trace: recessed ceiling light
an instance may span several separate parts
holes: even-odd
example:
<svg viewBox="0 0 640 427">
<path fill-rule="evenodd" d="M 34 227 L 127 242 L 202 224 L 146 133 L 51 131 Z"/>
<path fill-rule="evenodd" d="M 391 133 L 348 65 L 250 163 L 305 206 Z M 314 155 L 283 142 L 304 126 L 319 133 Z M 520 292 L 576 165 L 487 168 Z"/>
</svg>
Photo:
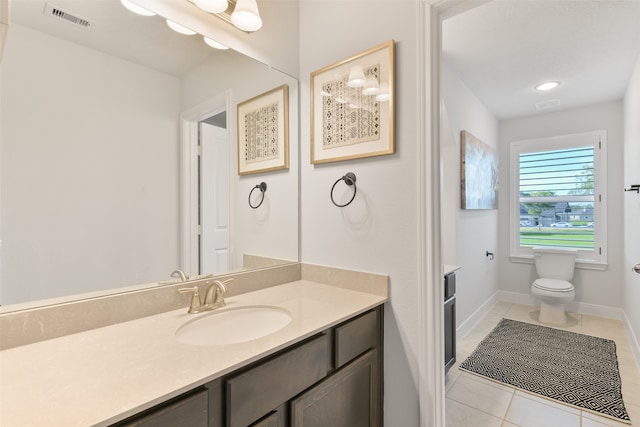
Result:
<svg viewBox="0 0 640 427">
<path fill-rule="evenodd" d="M 535 89 L 539 91 L 547 91 L 552 89 L 555 88 L 560 85 L 560 82 L 556 81 L 548 81 L 539 84 L 535 86 Z"/>
</svg>

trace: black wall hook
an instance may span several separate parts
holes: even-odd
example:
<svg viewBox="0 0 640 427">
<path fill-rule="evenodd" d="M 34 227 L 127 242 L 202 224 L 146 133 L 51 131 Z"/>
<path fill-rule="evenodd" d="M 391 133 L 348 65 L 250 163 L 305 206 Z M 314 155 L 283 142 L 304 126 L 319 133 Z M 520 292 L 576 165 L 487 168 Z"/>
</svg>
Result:
<svg viewBox="0 0 640 427">
<path fill-rule="evenodd" d="M 492 252 L 486 251 L 486 257 L 488 257 L 490 261 L 494 259 L 494 254 Z"/>
<path fill-rule="evenodd" d="M 340 207 L 344 207 L 349 205 L 355 198 L 357 191 L 356 180 L 356 176 L 353 172 L 348 172 L 334 183 L 331 189 L 330 196 L 332 202 L 335 206 Z M 339 204 L 334 200 L 333 193 L 336 186 L 340 181 L 344 181 L 347 186 L 353 186 L 353 195 L 347 203 L 343 204 Z"/>
<path fill-rule="evenodd" d="M 267 185 L 265 182 L 261 182 L 261 183 L 252 188 L 252 189 L 249 194 L 248 201 L 249 205 L 252 209 L 256 209 L 261 206 L 264 200 L 266 189 L 267 191 Z M 257 205 L 253 205 L 251 201 L 252 193 L 258 188 L 261 192 L 262 197 L 261 197 L 260 201 Z"/>
</svg>

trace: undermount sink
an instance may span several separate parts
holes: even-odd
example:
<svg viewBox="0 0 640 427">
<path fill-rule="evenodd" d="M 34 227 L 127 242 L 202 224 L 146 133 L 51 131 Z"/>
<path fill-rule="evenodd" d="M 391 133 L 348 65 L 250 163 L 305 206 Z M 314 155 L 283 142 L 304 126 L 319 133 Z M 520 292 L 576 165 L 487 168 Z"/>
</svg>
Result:
<svg viewBox="0 0 640 427">
<path fill-rule="evenodd" d="M 181 343 L 204 346 L 211 345 L 225 345 L 239 343 L 254 340 L 275 333 L 290 323 L 292 318 L 288 312 L 280 308 L 267 306 L 247 306 L 217 311 L 188 322 L 179 328 L 176 332 L 176 339 Z"/>
</svg>

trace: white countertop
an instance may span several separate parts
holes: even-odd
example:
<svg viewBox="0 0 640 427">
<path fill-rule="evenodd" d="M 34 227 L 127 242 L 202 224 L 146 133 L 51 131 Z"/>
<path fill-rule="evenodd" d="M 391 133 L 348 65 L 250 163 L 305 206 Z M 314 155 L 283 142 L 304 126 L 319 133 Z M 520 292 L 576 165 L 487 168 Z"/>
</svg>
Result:
<svg viewBox="0 0 640 427">
<path fill-rule="evenodd" d="M 196 346 L 178 343 L 174 335 L 179 326 L 188 321 L 211 313 L 189 314 L 183 309 L 6 350 L 0 352 L 0 425 L 9 427 L 20 426 L 75 426 L 106 425 L 120 420 L 221 376 L 385 302 L 387 297 L 301 280 L 227 298 L 227 306 L 221 310 L 248 305 L 271 305 L 287 310 L 293 319 L 286 327 L 271 335 L 248 342 L 222 346 Z"/>
<path fill-rule="evenodd" d="M 462 268 L 461 266 L 457 266 L 453 265 L 444 264 L 444 275 L 446 275 L 450 273 L 452 273 Z"/>
</svg>

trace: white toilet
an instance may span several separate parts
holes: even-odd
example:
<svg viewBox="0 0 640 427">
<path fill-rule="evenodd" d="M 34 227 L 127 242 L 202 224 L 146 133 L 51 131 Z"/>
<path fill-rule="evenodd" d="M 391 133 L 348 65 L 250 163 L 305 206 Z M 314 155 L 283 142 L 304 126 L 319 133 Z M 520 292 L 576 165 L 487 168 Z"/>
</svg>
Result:
<svg viewBox="0 0 640 427">
<path fill-rule="evenodd" d="M 531 286 L 531 295 L 540 301 L 540 310 L 538 320 L 542 323 L 554 325 L 570 325 L 570 319 L 565 312 L 564 304 L 575 299 L 575 289 L 570 281 L 573 279 L 577 250 L 565 248 L 534 247 L 533 250 L 538 278 Z"/>
</svg>

